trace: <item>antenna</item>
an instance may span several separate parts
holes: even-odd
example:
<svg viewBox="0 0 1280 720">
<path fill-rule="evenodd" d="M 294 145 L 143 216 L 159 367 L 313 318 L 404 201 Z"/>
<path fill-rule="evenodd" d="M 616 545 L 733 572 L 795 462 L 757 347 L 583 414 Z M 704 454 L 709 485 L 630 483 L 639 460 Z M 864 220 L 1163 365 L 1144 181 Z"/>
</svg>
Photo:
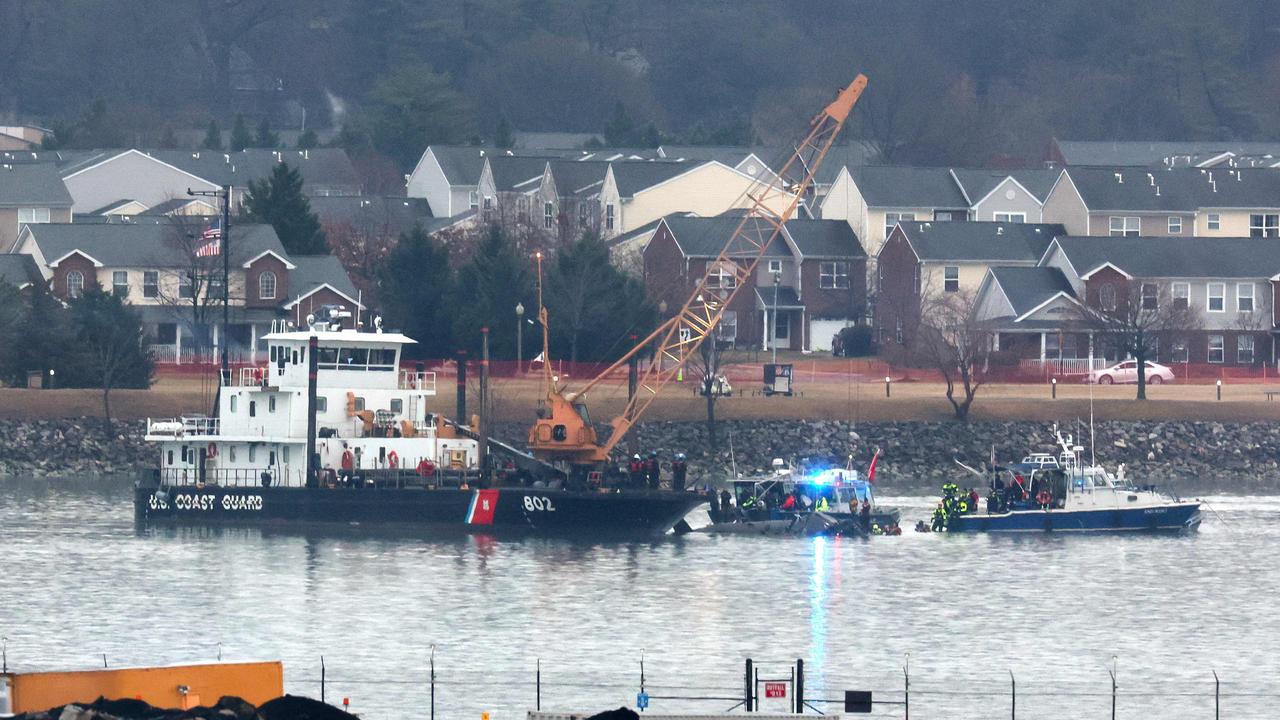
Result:
<svg viewBox="0 0 1280 720">
<path fill-rule="evenodd" d="M 1089 383 L 1090 390 L 1089 417 L 1091 465 L 1096 465 L 1096 461 L 1094 423 L 1094 381 Z"/>
</svg>

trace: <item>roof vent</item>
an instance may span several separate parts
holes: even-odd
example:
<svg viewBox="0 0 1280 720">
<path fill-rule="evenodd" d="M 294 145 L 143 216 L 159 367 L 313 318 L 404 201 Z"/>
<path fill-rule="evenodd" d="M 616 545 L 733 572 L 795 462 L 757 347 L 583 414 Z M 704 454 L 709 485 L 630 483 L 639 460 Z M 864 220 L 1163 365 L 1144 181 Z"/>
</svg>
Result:
<svg viewBox="0 0 1280 720">
<path fill-rule="evenodd" d="M 309 160 L 309 147 L 308 149 L 304 149 L 302 152 L 303 158 L 305 160 Z"/>
<path fill-rule="evenodd" d="M 1115 172 L 1114 175 L 1116 180 L 1118 184 L 1123 184 L 1123 176 L 1121 172 Z"/>
<path fill-rule="evenodd" d="M 198 160 L 200 157 L 200 153 L 201 152 L 197 151 L 193 153 L 193 159 L 194 159 Z"/>
<path fill-rule="evenodd" d="M 480 150 L 480 155 L 481 157 L 485 157 L 485 150 L 481 149 L 483 150 Z"/>
<path fill-rule="evenodd" d="M 996 234 L 998 235 L 1002 235 L 1003 233 L 1003 226 L 997 226 L 996 230 Z"/>
<path fill-rule="evenodd" d="M 230 155 L 225 153 L 224 154 L 224 163 L 226 164 L 230 164 Z"/>
<path fill-rule="evenodd" d="M 33 160 L 38 160 L 38 153 L 34 152 L 32 152 L 31 156 Z"/>
<path fill-rule="evenodd" d="M 1034 227 L 1034 232 L 1038 234 L 1041 233 L 1041 228 L 1037 227 L 1035 229 Z"/>
<path fill-rule="evenodd" d="M 1161 194 L 1160 189 L 1160 186 L 1157 185 L 1156 187 L 1155 185 L 1155 194 L 1158 198 Z"/>
<path fill-rule="evenodd" d="M 1212 192 L 1216 193 L 1217 192 L 1216 185 L 1216 181 L 1210 180 L 1210 183 L 1212 188 Z"/>
<path fill-rule="evenodd" d="M 1154 186 L 1154 175 L 1151 173 L 1147 173 L 1150 185 Z"/>
</svg>

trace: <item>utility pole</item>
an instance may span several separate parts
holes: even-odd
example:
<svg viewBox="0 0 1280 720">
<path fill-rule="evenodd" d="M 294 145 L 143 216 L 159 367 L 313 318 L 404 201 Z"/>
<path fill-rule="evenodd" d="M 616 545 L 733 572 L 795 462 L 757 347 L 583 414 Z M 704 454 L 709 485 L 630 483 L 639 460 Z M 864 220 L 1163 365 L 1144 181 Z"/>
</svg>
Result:
<svg viewBox="0 0 1280 720">
<path fill-rule="evenodd" d="M 772 350 L 772 363 L 776 364 L 777 359 L 776 346 L 777 337 L 776 336 L 778 304 L 778 297 L 781 273 L 779 272 L 773 272 L 774 295 L 773 310 L 771 315 L 770 342 L 770 346 Z"/>
<path fill-rule="evenodd" d="M 219 251 L 222 257 L 223 272 L 222 277 L 222 322 L 219 334 L 219 341 L 221 353 L 221 379 L 225 381 L 229 376 L 228 336 L 229 326 L 229 266 L 230 244 L 230 215 L 231 185 L 224 185 L 218 190 L 187 190 L 188 196 L 216 197 L 221 199 L 222 203 L 221 227 L 219 237 Z"/>
</svg>

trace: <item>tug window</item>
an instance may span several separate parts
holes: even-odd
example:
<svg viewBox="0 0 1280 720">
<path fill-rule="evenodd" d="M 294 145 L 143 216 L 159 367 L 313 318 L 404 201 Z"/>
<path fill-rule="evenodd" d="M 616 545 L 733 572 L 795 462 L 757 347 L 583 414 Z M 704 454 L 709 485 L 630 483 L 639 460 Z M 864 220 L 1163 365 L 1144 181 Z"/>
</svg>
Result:
<svg viewBox="0 0 1280 720">
<path fill-rule="evenodd" d="M 256 417 L 256 401 L 249 401 L 249 417 Z"/>
<path fill-rule="evenodd" d="M 276 409 L 276 397 L 273 395 L 269 396 L 268 409 L 269 413 L 274 413 Z"/>
<path fill-rule="evenodd" d="M 167 464 L 171 467 L 174 463 L 174 455 L 172 450 L 167 451 Z"/>
<path fill-rule="evenodd" d="M 249 463 L 255 462 L 256 456 L 256 446 L 251 444 L 249 447 Z"/>
</svg>

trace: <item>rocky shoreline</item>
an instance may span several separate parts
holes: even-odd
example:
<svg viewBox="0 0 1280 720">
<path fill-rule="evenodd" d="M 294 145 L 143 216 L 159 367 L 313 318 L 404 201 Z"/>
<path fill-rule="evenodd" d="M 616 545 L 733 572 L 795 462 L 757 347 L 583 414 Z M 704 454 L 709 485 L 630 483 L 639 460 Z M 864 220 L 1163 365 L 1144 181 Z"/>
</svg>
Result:
<svg viewBox="0 0 1280 720">
<path fill-rule="evenodd" d="M 993 443 L 997 458 L 1008 461 L 1032 451 L 1053 451 L 1051 424 L 1018 422 L 932 422 L 854 423 L 829 420 L 724 421 L 720 425 L 720 450 L 707 450 L 705 424 L 687 422 L 651 422 L 638 425 L 622 449 L 657 450 L 667 462 L 676 451 L 688 454 L 691 479 L 728 474 L 732 462 L 744 475 L 765 471 L 775 456 L 799 463 L 841 463 L 852 453 L 856 467 L 864 468 L 877 447 L 883 451 L 876 482 L 890 492 L 931 491 L 944 480 L 965 477 L 952 458 L 974 465 L 990 457 Z M 1280 424 L 1179 421 L 1147 423 L 1107 421 L 1095 425 L 1095 447 L 1098 460 L 1111 468 L 1122 461 L 1134 480 L 1155 482 L 1184 494 L 1223 492 L 1240 494 L 1280 492 Z M 141 421 L 117 422 L 111 437 L 105 436 L 100 419 L 0 421 L 0 477 L 88 477 L 132 474 L 152 468 L 156 452 L 142 440 L 146 425 Z M 517 444 L 523 441 L 527 426 L 502 422 L 494 429 L 498 437 Z M 1088 446 L 1088 428 L 1083 426 L 1083 445 Z"/>
</svg>

